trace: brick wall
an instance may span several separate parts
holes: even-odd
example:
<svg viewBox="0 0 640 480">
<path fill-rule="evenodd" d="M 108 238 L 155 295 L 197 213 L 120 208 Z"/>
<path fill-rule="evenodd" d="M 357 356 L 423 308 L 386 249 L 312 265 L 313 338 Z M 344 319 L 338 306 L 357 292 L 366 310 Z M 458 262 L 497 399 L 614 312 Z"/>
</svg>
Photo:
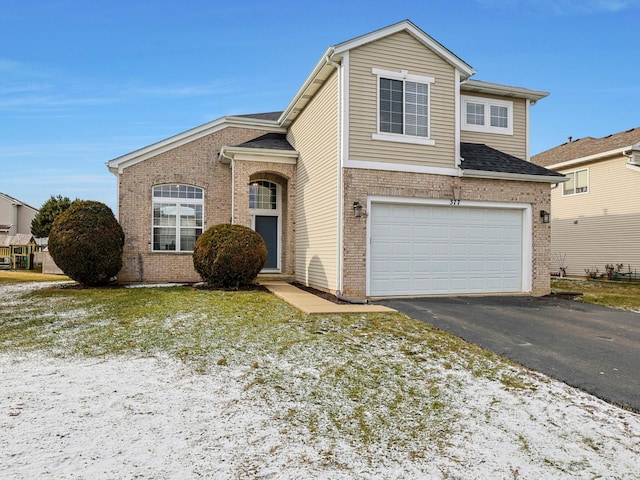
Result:
<svg viewBox="0 0 640 480">
<path fill-rule="evenodd" d="M 294 242 L 295 236 L 295 179 L 296 165 L 265 161 L 236 161 L 234 163 L 234 180 L 236 187 L 234 207 L 234 223 L 251 227 L 251 220 L 249 216 L 249 183 L 256 180 L 267 180 L 279 185 L 281 196 L 281 209 L 280 220 L 282 224 L 281 251 L 281 273 L 289 275 L 294 273 L 295 258 L 294 260 L 295 250 Z"/>
<path fill-rule="evenodd" d="M 541 209 L 550 210 L 550 188 L 548 183 L 526 182 L 465 178 L 423 174 L 345 168 L 344 173 L 344 190 L 345 194 L 343 206 L 344 226 L 343 271 L 343 295 L 364 298 L 366 290 L 366 217 L 356 218 L 353 213 L 353 202 L 358 201 L 365 206 L 369 196 L 387 196 L 432 199 L 452 199 L 452 187 L 461 187 L 461 200 L 523 203 L 532 204 L 532 295 L 547 295 L 550 290 L 549 270 L 550 254 L 550 225 L 542 223 L 538 213 Z"/>
<path fill-rule="evenodd" d="M 169 183 L 193 185 L 204 189 L 204 229 L 219 223 L 229 223 L 231 219 L 231 165 L 221 163 L 217 156 L 222 146 L 237 145 L 262 135 L 266 131 L 229 127 L 126 168 L 119 178 L 119 220 L 125 234 L 125 242 L 123 254 L 123 267 L 118 276 L 121 282 L 184 282 L 199 281 L 201 277 L 194 271 L 191 253 L 178 253 L 152 252 L 152 186 Z"/>
</svg>

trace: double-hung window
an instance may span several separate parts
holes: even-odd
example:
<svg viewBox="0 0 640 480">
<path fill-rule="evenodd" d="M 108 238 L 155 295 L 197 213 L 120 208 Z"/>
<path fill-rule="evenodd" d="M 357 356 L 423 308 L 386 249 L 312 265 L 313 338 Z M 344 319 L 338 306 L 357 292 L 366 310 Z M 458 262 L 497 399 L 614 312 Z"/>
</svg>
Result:
<svg viewBox="0 0 640 480">
<path fill-rule="evenodd" d="M 461 114 L 462 122 L 461 128 L 464 130 L 479 132 L 504 134 L 509 135 L 513 135 L 513 102 L 480 97 L 462 96 L 461 99 L 462 110 Z"/>
<path fill-rule="evenodd" d="M 382 70 L 373 68 L 371 73 L 378 76 L 378 131 L 371 136 L 375 140 L 380 140 L 431 145 L 436 144 L 431 137 L 430 120 L 430 86 L 435 80 L 431 77 L 421 76 L 410 74 L 405 70 L 397 72 Z"/>
<path fill-rule="evenodd" d="M 565 196 L 579 194 L 584 193 L 588 193 L 589 188 L 588 169 L 583 169 L 564 174 L 568 177 L 568 181 L 564 182 L 563 187 L 563 195 Z"/>
<path fill-rule="evenodd" d="M 161 185 L 153 187 L 153 220 L 152 247 L 153 251 L 191 252 L 194 248 L 196 240 L 203 230 L 203 188 L 187 185 L 172 185 Z"/>
</svg>

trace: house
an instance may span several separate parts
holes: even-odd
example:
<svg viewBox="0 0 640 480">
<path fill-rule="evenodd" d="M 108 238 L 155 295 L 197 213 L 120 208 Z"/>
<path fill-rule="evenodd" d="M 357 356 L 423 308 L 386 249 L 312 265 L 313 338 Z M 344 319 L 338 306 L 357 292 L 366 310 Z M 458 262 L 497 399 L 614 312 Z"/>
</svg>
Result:
<svg viewBox="0 0 640 480">
<path fill-rule="evenodd" d="M 565 266 L 567 275 L 585 276 L 587 270 L 605 273 L 605 266 L 621 264 L 624 271 L 640 269 L 640 248 L 637 241 L 640 235 L 640 163 L 640 127 L 599 138 L 588 137 L 570 141 L 532 157 L 533 162 L 564 174 L 570 179 L 551 193 L 552 271 Z"/>
<path fill-rule="evenodd" d="M 403 21 L 328 48 L 284 111 L 224 117 L 107 162 L 107 166 L 117 177 L 119 219 L 126 236 L 120 282 L 198 281 L 191 254 L 197 235 L 214 224 L 228 222 L 250 226 L 263 235 L 269 251 L 264 272 L 278 274 L 325 291 L 355 298 L 406 295 L 500 293 L 546 294 L 549 290 L 550 228 L 540 220 L 540 210 L 549 210 L 550 186 L 564 179 L 562 175 L 529 162 L 529 107 L 549 94 L 540 91 L 474 80 L 474 69 L 408 20 Z"/>
<path fill-rule="evenodd" d="M 0 193 L 0 237 L 5 236 L 12 236 L 18 234 L 30 234 L 31 230 L 31 222 L 39 210 L 4 193 Z"/>
</svg>

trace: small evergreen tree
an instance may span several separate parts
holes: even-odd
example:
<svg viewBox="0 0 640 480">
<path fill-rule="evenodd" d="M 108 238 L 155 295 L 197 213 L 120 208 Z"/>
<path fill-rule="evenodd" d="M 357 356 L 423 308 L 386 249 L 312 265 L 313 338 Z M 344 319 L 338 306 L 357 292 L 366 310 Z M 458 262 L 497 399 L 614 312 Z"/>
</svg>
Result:
<svg viewBox="0 0 640 480">
<path fill-rule="evenodd" d="M 57 216 L 67 210 L 71 206 L 72 202 L 68 197 L 59 195 L 55 197 L 52 195 L 41 207 L 33 219 L 31 225 L 31 234 L 35 237 L 48 237 L 53 223 Z"/>
<path fill-rule="evenodd" d="M 264 266 L 267 256 L 266 246 L 260 234 L 249 228 L 241 225 L 220 224 L 211 227 L 199 236 L 194 248 L 193 259 L 195 269 L 206 283 L 213 286 L 227 288 L 236 288 L 249 285 L 253 282 Z"/>
<path fill-rule="evenodd" d="M 124 241 L 124 232 L 109 207 L 101 202 L 76 200 L 72 203 L 71 207 L 57 217 L 53 224 L 49 234 L 49 251 L 54 261 L 65 274 L 74 280 L 86 286 L 106 285 L 122 268 L 122 256 Z"/>
</svg>

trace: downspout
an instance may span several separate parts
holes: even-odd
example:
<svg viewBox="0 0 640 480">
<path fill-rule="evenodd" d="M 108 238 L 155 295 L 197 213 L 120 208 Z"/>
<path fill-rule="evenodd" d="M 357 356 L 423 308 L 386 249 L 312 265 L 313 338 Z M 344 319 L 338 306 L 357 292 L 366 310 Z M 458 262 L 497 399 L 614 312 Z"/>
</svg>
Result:
<svg viewBox="0 0 640 480">
<path fill-rule="evenodd" d="M 222 147 L 219 155 L 220 159 L 225 158 L 230 160 L 231 177 L 231 190 L 232 188 L 231 197 L 231 210 L 230 223 L 232 224 L 234 223 L 235 205 L 235 185 L 234 162 L 234 158 L 229 156 L 225 153 L 224 147 Z"/>
</svg>

